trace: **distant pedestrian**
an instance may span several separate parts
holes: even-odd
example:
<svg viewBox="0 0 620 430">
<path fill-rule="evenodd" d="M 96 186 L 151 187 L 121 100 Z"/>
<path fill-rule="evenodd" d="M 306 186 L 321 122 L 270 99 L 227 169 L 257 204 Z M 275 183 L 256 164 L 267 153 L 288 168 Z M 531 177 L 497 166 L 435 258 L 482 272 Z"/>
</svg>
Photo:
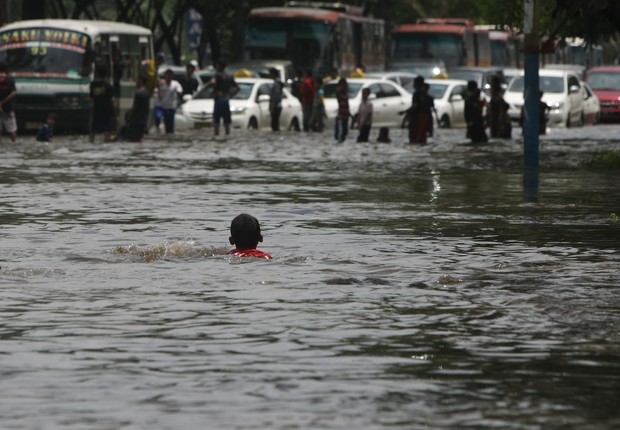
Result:
<svg viewBox="0 0 620 430">
<path fill-rule="evenodd" d="M 324 121 L 327 117 L 324 102 L 324 95 L 323 82 L 321 77 L 316 77 L 314 82 L 316 90 L 314 100 L 311 118 L 309 126 L 312 131 L 322 132 L 324 128 Z"/>
<path fill-rule="evenodd" d="M 112 142 L 112 135 L 116 128 L 116 110 L 114 102 L 113 86 L 107 81 L 108 69 L 105 64 L 100 63 L 95 66 L 95 75 L 94 79 L 90 84 L 90 96 L 92 100 L 92 108 L 90 138 L 90 143 L 95 142 L 95 134 L 104 134 L 104 142 Z"/>
<path fill-rule="evenodd" d="M 335 139 L 340 143 L 344 142 L 348 134 L 348 123 L 351 116 L 349 106 L 348 84 L 345 78 L 341 78 L 338 82 L 336 93 L 336 97 L 338 105 L 338 110 L 335 123 Z"/>
<path fill-rule="evenodd" d="M 164 74 L 164 79 L 160 81 L 157 96 L 157 104 L 155 110 L 155 122 L 157 127 L 159 128 L 160 121 L 163 120 L 166 134 L 174 134 L 174 126 L 176 110 L 183 93 L 183 89 L 180 83 L 173 79 L 174 75 L 172 69 L 167 69 Z"/>
<path fill-rule="evenodd" d="M 15 143 L 16 137 L 17 125 L 13 105 L 13 99 L 17 93 L 15 82 L 8 72 L 8 67 L 6 63 L 0 61 L 0 134 L 3 128 L 9 135 L 11 140 Z"/>
<path fill-rule="evenodd" d="M 153 95 L 155 89 L 158 87 L 159 79 L 158 77 L 159 69 L 165 62 L 166 58 L 164 52 L 158 52 L 154 59 L 150 59 L 144 60 L 141 64 L 140 70 L 140 74 L 143 78 L 145 83 L 145 87 L 149 95 L 149 96 Z"/>
<path fill-rule="evenodd" d="M 141 142 L 145 132 L 148 121 L 149 111 L 149 95 L 146 89 L 144 79 L 141 75 L 136 80 L 136 90 L 134 94 L 133 102 L 131 110 L 129 112 L 129 117 L 127 122 L 127 128 L 125 138 L 127 141 L 134 142 Z"/>
<path fill-rule="evenodd" d="M 427 144 L 428 135 L 432 133 L 432 112 L 434 108 L 434 99 L 428 92 L 428 88 L 422 76 L 418 76 L 414 80 L 413 86 L 414 90 L 412 97 L 412 104 L 407 112 L 409 120 L 409 144 Z"/>
<path fill-rule="evenodd" d="M 274 82 L 273 83 L 270 90 L 270 100 L 269 107 L 271 118 L 271 127 L 272 131 L 280 131 L 280 117 L 282 110 L 283 87 L 283 83 L 280 79 L 278 70 L 274 68 L 270 68 L 270 75 Z"/>
<path fill-rule="evenodd" d="M 180 77 L 179 83 L 181 84 L 183 91 L 183 96 L 187 95 L 192 96 L 197 90 L 201 82 L 196 74 L 196 68 L 192 62 L 187 63 L 185 73 L 181 79 Z"/>
<path fill-rule="evenodd" d="M 464 114 L 467 125 L 467 132 L 466 136 L 474 143 L 488 142 L 488 138 L 486 133 L 483 114 L 484 102 L 481 98 L 481 92 L 477 85 L 476 81 L 470 80 L 467 86 L 467 94 L 464 105 Z"/>
<path fill-rule="evenodd" d="M 36 138 L 37 141 L 42 142 L 51 142 L 53 137 L 53 132 L 57 119 L 57 115 L 54 113 L 49 113 L 47 116 L 46 121 L 39 129 Z"/>
<path fill-rule="evenodd" d="M 214 101 L 213 122 L 214 134 L 217 138 L 219 134 L 220 121 L 223 120 L 226 135 L 230 135 L 230 127 L 232 122 L 229 99 L 235 95 L 240 89 L 234 78 L 225 72 L 226 63 L 220 60 L 216 64 L 216 72 L 210 83 L 214 86 Z"/>
<path fill-rule="evenodd" d="M 542 100 L 544 93 L 543 91 L 539 91 L 539 135 L 546 135 L 546 128 L 548 120 L 549 112 L 551 108 L 547 103 Z M 522 106 L 520 115 L 519 123 L 522 128 L 524 126 L 525 116 L 525 106 Z"/>
<path fill-rule="evenodd" d="M 362 98 L 357 115 L 357 122 L 359 129 L 359 133 L 357 138 L 357 142 L 368 142 L 372 124 L 373 110 L 373 106 L 369 99 L 370 93 L 370 89 L 365 87 L 362 91 Z"/>
<path fill-rule="evenodd" d="M 310 123 L 316 90 L 313 77 L 312 76 L 312 69 L 307 69 L 304 73 L 303 80 L 302 84 L 300 88 L 302 109 L 303 119 L 303 130 L 307 132 L 310 130 Z"/>
<path fill-rule="evenodd" d="M 391 141 L 390 137 L 389 136 L 389 131 L 388 127 L 381 127 L 379 130 L 379 134 L 377 140 L 377 142 L 382 143 L 390 143 Z"/>
<path fill-rule="evenodd" d="M 498 138 L 511 138 L 512 127 L 508 113 L 509 105 L 503 98 L 500 78 L 494 75 L 491 80 L 491 96 L 486 109 L 486 118 L 491 137 Z"/>
</svg>

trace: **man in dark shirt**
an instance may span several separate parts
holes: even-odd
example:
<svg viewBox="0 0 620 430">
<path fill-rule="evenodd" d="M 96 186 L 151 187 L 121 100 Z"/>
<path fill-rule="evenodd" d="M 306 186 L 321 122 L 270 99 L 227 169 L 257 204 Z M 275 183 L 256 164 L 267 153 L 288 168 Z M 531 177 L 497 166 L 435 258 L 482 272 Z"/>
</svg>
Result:
<svg viewBox="0 0 620 430">
<path fill-rule="evenodd" d="M 17 126 L 12 101 L 16 94 L 16 88 L 14 80 L 9 76 L 7 64 L 3 62 L 0 65 L 0 126 L 4 128 L 13 142 L 16 140 L 16 136 Z"/>
<path fill-rule="evenodd" d="M 195 66 L 191 63 L 186 64 L 186 72 L 182 79 L 179 79 L 179 83 L 180 83 L 183 89 L 183 95 L 193 95 L 198 88 L 200 83 L 195 73 Z"/>
<path fill-rule="evenodd" d="M 211 82 L 214 88 L 214 105 L 213 120 L 214 134 L 217 138 L 219 134 L 219 128 L 220 120 L 223 120 L 226 135 L 230 135 L 230 126 L 232 121 L 229 101 L 230 97 L 233 97 L 240 89 L 238 85 L 232 76 L 228 75 L 225 71 L 226 64 L 222 61 L 216 62 L 216 72 Z"/>
<path fill-rule="evenodd" d="M 90 85 L 90 95 L 93 105 L 92 112 L 90 141 L 94 143 L 95 135 L 103 133 L 105 142 L 110 142 L 112 139 L 112 134 L 115 129 L 116 120 L 113 96 L 113 87 L 106 79 L 108 70 L 104 64 L 98 64 L 95 69 L 95 78 Z"/>
<path fill-rule="evenodd" d="M 136 91 L 134 94 L 133 104 L 130 113 L 130 117 L 127 126 L 127 131 L 126 140 L 133 142 L 141 142 L 147 125 L 149 113 L 149 94 L 145 87 L 145 77 L 139 76 L 136 81 Z"/>
</svg>

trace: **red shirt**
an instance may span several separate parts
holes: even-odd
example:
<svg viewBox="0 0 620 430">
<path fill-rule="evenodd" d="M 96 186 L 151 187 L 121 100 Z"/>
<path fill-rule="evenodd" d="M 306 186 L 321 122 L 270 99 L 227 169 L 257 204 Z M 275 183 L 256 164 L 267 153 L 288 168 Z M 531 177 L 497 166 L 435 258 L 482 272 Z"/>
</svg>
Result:
<svg viewBox="0 0 620 430">
<path fill-rule="evenodd" d="M 307 77 L 303 82 L 300 90 L 302 97 L 302 106 L 308 106 L 312 107 L 314 102 L 315 92 L 314 81 L 312 77 Z"/>
<path fill-rule="evenodd" d="M 261 251 L 257 249 L 251 248 L 246 249 L 236 249 L 232 250 L 227 254 L 240 257 L 249 257 L 267 259 L 272 259 L 272 256 Z"/>
</svg>

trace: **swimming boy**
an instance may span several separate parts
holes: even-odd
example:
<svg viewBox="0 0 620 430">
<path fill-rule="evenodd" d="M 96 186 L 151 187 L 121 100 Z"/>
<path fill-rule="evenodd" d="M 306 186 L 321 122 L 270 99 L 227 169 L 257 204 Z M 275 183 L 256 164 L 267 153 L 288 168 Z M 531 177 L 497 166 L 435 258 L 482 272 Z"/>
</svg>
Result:
<svg viewBox="0 0 620 430">
<path fill-rule="evenodd" d="M 268 259 L 272 259 L 271 255 L 265 253 L 257 249 L 258 243 L 264 241 L 260 231 L 260 224 L 256 218 L 248 214 L 242 213 L 233 219 L 230 230 L 231 234 L 229 241 L 231 245 L 235 245 L 237 247 L 228 254 L 240 257 L 250 257 Z"/>
</svg>

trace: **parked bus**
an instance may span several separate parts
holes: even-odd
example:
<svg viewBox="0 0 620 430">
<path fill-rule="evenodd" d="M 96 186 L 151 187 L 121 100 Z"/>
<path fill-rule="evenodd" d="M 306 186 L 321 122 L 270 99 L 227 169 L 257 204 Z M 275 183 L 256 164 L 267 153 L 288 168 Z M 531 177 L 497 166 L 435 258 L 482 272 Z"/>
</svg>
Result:
<svg viewBox="0 0 620 430">
<path fill-rule="evenodd" d="M 584 70 L 603 65 L 603 48 L 599 45 L 589 44 L 580 38 L 566 38 L 555 43 L 555 51 L 541 55 L 541 64 L 549 67 L 555 64 L 580 66 Z"/>
<path fill-rule="evenodd" d="M 491 49 L 488 30 L 476 29 L 472 21 L 463 19 L 419 19 L 416 24 L 405 24 L 397 27 L 393 30 L 391 48 L 391 66 L 402 69 L 402 65 L 409 62 L 432 61 L 442 60 L 447 68 L 465 66 L 489 67 L 491 63 Z"/>
<path fill-rule="evenodd" d="M 137 76 L 142 62 L 153 58 L 152 37 L 150 29 L 123 23 L 100 21 L 54 20 L 49 19 L 17 22 L 0 28 L 0 61 L 6 62 L 10 73 L 16 81 L 17 93 L 14 104 L 19 131 L 37 130 L 44 121 L 49 111 L 57 114 L 56 131 L 89 131 L 91 101 L 89 97 L 89 85 L 93 78 L 94 62 L 108 65 L 110 81 L 114 86 L 117 99 L 122 113 L 131 106 Z"/>
<path fill-rule="evenodd" d="M 522 37 L 512 31 L 499 29 L 493 25 L 476 25 L 475 28 L 479 30 L 488 31 L 491 51 L 491 65 L 494 66 L 514 68 L 523 68 L 523 53 L 521 52 L 523 47 Z"/>
<path fill-rule="evenodd" d="M 385 30 L 383 20 L 365 17 L 361 14 L 363 8 L 339 4 L 308 2 L 289 2 L 283 7 L 255 8 L 250 12 L 246 28 L 244 48 L 244 60 L 291 60 L 295 69 L 312 69 L 316 74 L 333 75 L 334 71 L 346 76 L 359 65 L 363 65 L 366 71 L 380 71 L 385 69 Z"/>
</svg>

